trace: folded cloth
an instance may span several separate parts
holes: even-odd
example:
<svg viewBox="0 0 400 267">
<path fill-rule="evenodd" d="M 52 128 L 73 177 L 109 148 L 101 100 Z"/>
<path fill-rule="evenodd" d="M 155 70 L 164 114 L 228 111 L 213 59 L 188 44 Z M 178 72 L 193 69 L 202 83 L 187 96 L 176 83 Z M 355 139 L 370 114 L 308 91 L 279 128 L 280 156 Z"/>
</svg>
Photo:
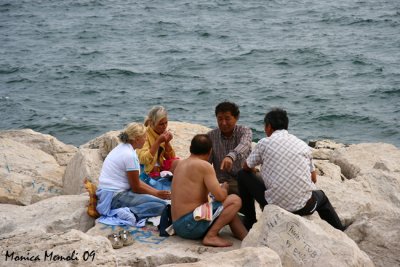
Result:
<svg viewBox="0 0 400 267">
<path fill-rule="evenodd" d="M 212 219 L 213 212 L 212 208 L 212 204 L 210 202 L 206 202 L 208 203 L 205 203 L 196 208 L 193 212 L 193 216 L 196 221 L 202 220 L 211 221 Z"/>
<path fill-rule="evenodd" d="M 211 201 L 201 205 L 194 210 L 193 213 L 194 220 L 198 221 L 201 220 L 212 221 L 217 217 L 219 216 L 223 209 L 223 208 L 222 204 L 214 213 L 213 210 L 213 202 Z"/>
<path fill-rule="evenodd" d="M 160 177 L 164 178 L 165 177 L 172 177 L 173 175 L 173 173 L 169 171 L 161 171 L 160 173 Z"/>
</svg>

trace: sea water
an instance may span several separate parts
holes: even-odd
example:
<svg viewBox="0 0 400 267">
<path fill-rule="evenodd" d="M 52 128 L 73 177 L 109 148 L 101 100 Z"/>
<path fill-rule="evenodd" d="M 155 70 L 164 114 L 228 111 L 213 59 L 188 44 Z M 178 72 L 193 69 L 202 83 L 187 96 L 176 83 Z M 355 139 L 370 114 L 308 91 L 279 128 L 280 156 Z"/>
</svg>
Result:
<svg viewBox="0 0 400 267">
<path fill-rule="evenodd" d="M 162 0 L 139 1 L 128 0 L 0 0 L 0 130 L 28 128 L 53 135 L 65 143 L 80 145 L 110 130 L 122 129 L 129 121 L 143 121 L 148 110 L 155 105 L 163 105 L 168 109 L 170 120 L 198 123 L 212 128 L 216 126 L 214 108 L 220 101 L 229 100 L 238 104 L 241 112 L 239 123 L 252 127 L 255 141 L 263 137 L 263 117 L 271 107 L 282 107 L 288 111 L 290 122 L 288 130 L 305 141 L 328 138 L 342 143 L 385 142 L 400 146 L 400 1 L 352 0 L 319 1 L 315 0 L 203 0 L 194 1 Z"/>
</svg>

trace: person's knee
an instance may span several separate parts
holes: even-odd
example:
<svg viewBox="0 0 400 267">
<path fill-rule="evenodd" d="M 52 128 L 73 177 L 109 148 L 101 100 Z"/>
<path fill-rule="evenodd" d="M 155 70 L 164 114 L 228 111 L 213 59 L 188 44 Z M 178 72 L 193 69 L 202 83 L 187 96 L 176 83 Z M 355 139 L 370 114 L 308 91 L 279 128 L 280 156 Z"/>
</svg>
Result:
<svg viewBox="0 0 400 267">
<path fill-rule="evenodd" d="M 224 206 L 232 205 L 233 206 L 239 210 L 240 209 L 242 205 L 242 201 L 240 197 L 234 194 L 230 194 L 224 202 Z"/>
</svg>

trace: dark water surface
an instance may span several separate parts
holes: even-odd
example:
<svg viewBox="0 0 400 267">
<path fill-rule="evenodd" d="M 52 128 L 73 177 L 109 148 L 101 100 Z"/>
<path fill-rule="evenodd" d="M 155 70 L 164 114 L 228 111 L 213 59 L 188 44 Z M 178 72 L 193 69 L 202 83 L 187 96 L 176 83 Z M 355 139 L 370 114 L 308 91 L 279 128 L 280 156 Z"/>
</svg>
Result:
<svg viewBox="0 0 400 267">
<path fill-rule="evenodd" d="M 109 130 L 121 129 L 129 121 L 142 121 L 148 109 L 153 105 L 162 104 L 169 110 L 170 119 L 201 124 L 211 127 L 215 127 L 214 106 L 226 98 L 239 104 L 242 114 L 239 122 L 254 129 L 254 140 L 263 137 L 263 116 L 270 107 L 279 106 L 287 109 L 290 117 L 290 131 L 305 140 L 327 138 L 346 143 L 373 142 L 388 142 L 400 147 L 400 0 L 377 1 L 369 0 L 362 1 L 342 0 L 336 1 L 298 0 L 255 1 L 224 0 L 193 1 L 65 0 L 61 1 L 39 0 L 32 1 L 0 0 L 0 129 L 29 128 L 55 136 L 63 142 L 79 145 Z"/>
</svg>

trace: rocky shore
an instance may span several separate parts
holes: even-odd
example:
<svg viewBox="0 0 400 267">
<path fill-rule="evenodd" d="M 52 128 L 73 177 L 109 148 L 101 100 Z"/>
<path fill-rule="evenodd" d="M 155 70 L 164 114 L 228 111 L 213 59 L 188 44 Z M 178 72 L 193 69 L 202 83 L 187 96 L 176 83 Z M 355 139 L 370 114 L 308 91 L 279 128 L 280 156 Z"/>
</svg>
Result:
<svg viewBox="0 0 400 267">
<path fill-rule="evenodd" d="M 273 205 L 268 205 L 258 216 L 258 221 L 243 242 L 233 239 L 228 228 L 223 229 L 222 235 L 235 243 L 230 248 L 215 248 L 202 246 L 200 241 L 185 240 L 175 236 L 159 237 L 155 227 L 133 228 L 128 229 L 135 236 L 135 244 L 117 250 L 113 249 L 106 236 L 119 228 L 99 224 L 86 213 L 89 198 L 82 183 L 85 177 L 97 183 L 103 160 L 118 142 L 117 131 L 108 132 L 79 147 L 64 144 L 52 136 L 27 129 L 0 131 L 0 266 L 98 266 L 290 266 L 400 266 L 400 149 L 390 144 L 372 143 L 345 145 L 326 140 L 312 142 L 313 154 L 318 174 L 317 186 L 326 193 L 344 224 L 348 226 L 345 232 L 338 231 L 319 218 L 317 214 L 307 217 L 296 216 Z M 179 156 L 183 158 L 189 155 L 188 147 L 193 134 L 208 132 L 208 127 L 180 122 L 170 122 L 169 126 L 174 134 L 173 144 Z"/>
</svg>

